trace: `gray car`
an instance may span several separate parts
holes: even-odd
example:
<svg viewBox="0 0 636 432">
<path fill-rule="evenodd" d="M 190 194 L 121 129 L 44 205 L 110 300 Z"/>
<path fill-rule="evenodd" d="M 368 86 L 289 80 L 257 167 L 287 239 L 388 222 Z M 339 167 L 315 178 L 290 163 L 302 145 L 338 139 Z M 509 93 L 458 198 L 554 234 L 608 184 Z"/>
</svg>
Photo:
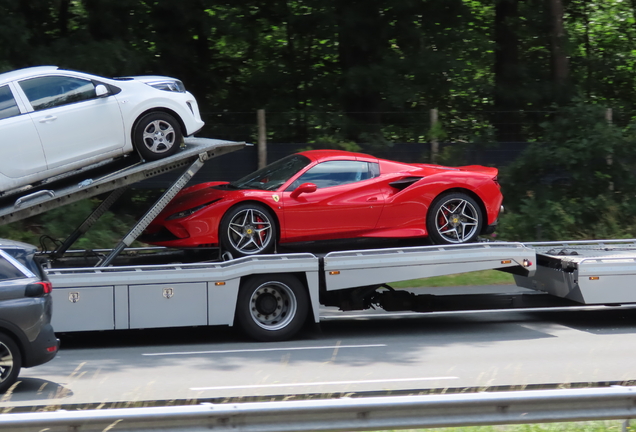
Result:
<svg viewBox="0 0 636 432">
<path fill-rule="evenodd" d="M 37 248 L 29 244 L 8 240 L 0 239 L 0 393 L 6 392 L 16 381 L 21 368 L 39 365 L 49 361 L 57 354 L 59 343 L 51 325 L 52 300 L 51 295 L 52 285 L 34 258 Z"/>
</svg>

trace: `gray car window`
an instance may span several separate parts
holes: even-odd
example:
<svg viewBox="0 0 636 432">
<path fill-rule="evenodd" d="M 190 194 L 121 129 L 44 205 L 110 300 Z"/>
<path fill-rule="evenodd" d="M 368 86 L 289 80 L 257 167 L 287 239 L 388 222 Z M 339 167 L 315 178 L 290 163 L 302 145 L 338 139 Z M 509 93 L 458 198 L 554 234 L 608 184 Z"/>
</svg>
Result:
<svg viewBox="0 0 636 432">
<path fill-rule="evenodd" d="M 88 100 L 96 98 L 95 85 L 89 80 L 71 77 L 61 76 L 44 76 L 20 81 L 20 85 L 30 102 L 35 111 Z"/>
<path fill-rule="evenodd" d="M 19 109 L 11 91 L 8 85 L 0 87 L 0 120 L 3 119 L 19 115 L 20 113 Z"/>
<path fill-rule="evenodd" d="M 11 263 L 6 259 L 0 255 L 0 281 L 12 279 L 25 278 L 25 274 L 17 268 Z"/>
</svg>

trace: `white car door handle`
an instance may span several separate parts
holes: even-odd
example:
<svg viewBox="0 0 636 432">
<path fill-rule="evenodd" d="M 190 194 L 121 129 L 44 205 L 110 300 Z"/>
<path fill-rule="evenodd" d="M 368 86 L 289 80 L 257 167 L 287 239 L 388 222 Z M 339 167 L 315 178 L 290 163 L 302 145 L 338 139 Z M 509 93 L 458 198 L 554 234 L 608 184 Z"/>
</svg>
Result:
<svg viewBox="0 0 636 432">
<path fill-rule="evenodd" d="M 57 116 L 50 115 L 40 119 L 39 120 L 40 123 L 44 123 L 51 122 L 57 119 Z"/>
</svg>

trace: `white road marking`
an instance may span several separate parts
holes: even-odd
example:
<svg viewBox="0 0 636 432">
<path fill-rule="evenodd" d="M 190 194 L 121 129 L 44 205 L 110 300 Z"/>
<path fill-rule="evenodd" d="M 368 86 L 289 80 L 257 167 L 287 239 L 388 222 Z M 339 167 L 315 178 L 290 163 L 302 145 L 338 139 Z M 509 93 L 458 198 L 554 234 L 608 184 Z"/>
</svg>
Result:
<svg viewBox="0 0 636 432">
<path fill-rule="evenodd" d="M 304 347 L 271 348 L 253 349 L 220 350 L 212 351 L 201 351 L 179 352 L 157 353 L 143 353 L 142 356 L 159 356 L 182 355 L 214 354 L 242 353 L 255 352 L 291 351 L 306 350 L 336 349 L 355 348 L 365 348 L 386 347 L 386 344 L 370 344 L 368 345 L 342 345 L 326 346 Z"/>
<path fill-rule="evenodd" d="M 298 383 L 276 384 L 252 385 L 226 386 L 202 387 L 198 387 L 190 388 L 190 390 L 197 391 L 233 389 L 248 389 L 265 388 L 288 387 L 315 386 L 341 385 L 348 384 L 390 383 L 397 382 L 423 381 L 440 380 L 449 380 L 458 379 L 458 377 L 452 376 L 448 376 L 446 377 L 427 377 L 411 378 L 389 379 L 367 380 L 344 381 L 322 382 Z"/>
</svg>

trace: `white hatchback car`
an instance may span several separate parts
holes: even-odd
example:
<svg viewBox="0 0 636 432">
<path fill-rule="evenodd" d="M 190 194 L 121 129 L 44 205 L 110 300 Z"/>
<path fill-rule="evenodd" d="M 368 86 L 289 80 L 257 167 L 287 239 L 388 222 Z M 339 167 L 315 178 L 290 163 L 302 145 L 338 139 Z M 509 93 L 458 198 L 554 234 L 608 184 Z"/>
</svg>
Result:
<svg viewBox="0 0 636 432">
<path fill-rule="evenodd" d="M 79 72 L 59 69 L 54 66 L 38 66 L 0 74 L 0 194 L 108 159 L 137 151 L 144 160 L 155 160 L 172 155 L 179 149 L 183 136 L 191 136 L 204 126 L 196 100 L 177 79 L 158 76 L 144 76 L 110 79 Z"/>
</svg>

